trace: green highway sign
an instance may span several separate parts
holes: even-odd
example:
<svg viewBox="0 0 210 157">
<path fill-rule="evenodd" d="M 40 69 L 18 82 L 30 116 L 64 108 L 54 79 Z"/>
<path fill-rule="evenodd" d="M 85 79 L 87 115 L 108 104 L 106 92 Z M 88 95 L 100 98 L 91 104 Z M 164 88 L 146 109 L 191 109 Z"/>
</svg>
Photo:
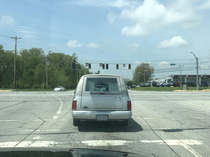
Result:
<svg viewBox="0 0 210 157">
<path fill-rule="evenodd" d="M 170 66 L 175 66 L 175 64 L 170 64 Z"/>
</svg>

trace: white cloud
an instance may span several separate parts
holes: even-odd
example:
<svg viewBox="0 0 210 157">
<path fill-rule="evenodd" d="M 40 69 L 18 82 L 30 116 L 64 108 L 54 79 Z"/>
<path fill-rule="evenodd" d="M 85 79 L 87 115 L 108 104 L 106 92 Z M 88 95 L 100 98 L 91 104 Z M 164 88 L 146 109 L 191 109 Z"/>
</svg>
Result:
<svg viewBox="0 0 210 157">
<path fill-rule="evenodd" d="M 169 66 L 170 65 L 169 62 L 163 61 L 158 64 L 160 66 Z"/>
<path fill-rule="evenodd" d="M 169 25 L 173 25 L 176 24 L 180 26 L 181 27 L 191 27 L 198 23 L 201 18 L 197 14 L 191 3 L 188 1 L 186 2 L 182 0 L 172 2 L 175 4 L 171 4 L 166 6 L 162 4 L 155 0 L 144 0 L 144 1 L 140 6 L 136 7 L 130 7 L 128 10 L 127 8 L 122 10 L 121 13 L 120 18 L 123 19 L 127 19 L 131 22 L 131 26 L 124 26 L 122 29 L 122 34 L 132 36 L 137 36 L 146 35 L 154 31 L 160 30 Z"/>
<path fill-rule="evenodd" d="M 167 39 L 163 41 L 159 44 L 158 48 L 162 48 L 173 47 L 179 47 L 188 45 L 188 42 L 181 37 L 180 36 L 176 36 L 170 39 Z"/>
<path fill-rule="evenodd" d="M 79 42 L 75 40 L 71 40 L 67 43 L 67 47 L 73 48 L 77 47 L 81 47 L 83 43 L 79 43 Z"/>
<path fill-rule="evenodd" d="M 205 2 L 201 4 L 199 8 L 202 9 L 209 9 L 210 7 L 210 0 L 206 0 Z"/>
<path fill-rule="evenodd" d="M 132 3 L 130 1 L 122 0 L 99 0 L 101 1 L 97 0 L 79 0 L 81 1 L 77 1 L 75 2 L 79 5 L 87 6 L 102 7 L 106 6 L 119 8 L 123 8 L 128 6 Z"/>
<path fill-rule="evenodd" d="M 107 19 L 110 24 L 112 24 L 115 20 L 117 17 L 117 15 L 112 12 L 109 12 L 108 16 L 107 14 Z"/>
<path fill-rule="evenodd" d="M 131 47 L 136 48 L 140 46 L 136 43 L 132 44 L 128 44 L 128 47 Z"/>
<path fill-rule="evenodd" d="M 88 43 L 87 46 L 87 47 L 92 48 L 98 48 L 100 47 L 96 44 L 91 42 L 92 43 Z"/>
<path fill-rule="evenodd" d="M 201 65 L 198 67 L 204 70 L 210 69 L 210 67 L 207 65 Z"/>
<path fill-rule="evenodd" d="M 14 17 L 2 15 L 0 18 L 0 25 L 14 25 L 15 21 L 13 18 Z"/>
<path fill-rule="evenodd" d="M 139 61 L 135 61 L 135 62 L 132 63 L 138 65 L 139 65 L 143 62 Z"/>
</svg>

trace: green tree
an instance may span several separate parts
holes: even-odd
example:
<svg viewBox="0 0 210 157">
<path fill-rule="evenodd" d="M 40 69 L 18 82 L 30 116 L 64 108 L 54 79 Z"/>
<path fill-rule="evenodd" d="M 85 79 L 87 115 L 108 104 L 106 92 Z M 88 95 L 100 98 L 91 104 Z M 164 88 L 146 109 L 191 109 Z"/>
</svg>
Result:
<svg viewBox="0 0 210 157">
<path fill-rule="evenodd" d="M 134 75 L 134 83 L 136 84 L 143 83 L 144 81 L 144 76 L 145 78 L 145 82 L 150 81 L 152 80 L 153 76 L 154 75 L 152 75 L 154 71 L 154 67 L 150 66 L 150 64 L 148 63 L 141 63 L 140 65 L 136 67 Z M 147 71 L 144 71 L 145 70 Z"/>
</svg>

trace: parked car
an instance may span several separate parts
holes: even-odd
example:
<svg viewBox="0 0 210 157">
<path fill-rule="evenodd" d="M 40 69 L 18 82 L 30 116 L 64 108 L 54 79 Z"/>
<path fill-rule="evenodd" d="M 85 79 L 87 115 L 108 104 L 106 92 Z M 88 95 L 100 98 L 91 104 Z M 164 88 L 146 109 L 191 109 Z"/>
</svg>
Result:
<svg viewBox="0 0 210 157">
<path fill-rule="evenodd" d="M 122 125 L 127 126 L 131 117 L 132 113 L 131 108 L 131 103 L 126 86 L 122 77 L 117 75 L 102 75 L 88 74 L 90 75 L 85 75 L 81 77 L 76 89 L 74 97 L 72 101 L 72 107 L 73 125 L 76 126 L 80 125 L 82 121 L 119 121 Z"/>
<path fill-rule="evenodd" d="M 196 87 L 196 82 L 192 81 L 188 81 L 187 84 L 189 87 Z"/>
<path fill-rule="evenodd" d="M 163 82 L 159 82 L 155 85 L 158 87 L 163 87 Z"/>
<path fill-rule="evenodd" d="M 180 87 L 180 82 L 178 81 L 177 80 L 174 84 L 175 87 Z"/>
<path fill-rule="evenodd" d="M 141 87 L 145 87 L 145 83 L 141 83 L 140 86 Z"/>
<path fill-rule="evenodd" d="M 200 85 L 200 87 L 208 87 L 208 83 L 206 81 L 202 81 Z"/>
<path fill-rule="evenodd" d="M 165 87 L 169 87 L 169 83 L 165 82 L 163 82 L 162 86 Z"/>
<path fill-rule="evenodd" d="M 144 87 L 150 87 L 150 83 L 148 82 L 146 83 L 144 83 Z"/>
<path fill-rule="evenodd" d="M 137 85 L 134 85 L 130 86 L 130 88 L 135 88 L 136 86 Z"/>
<path fill-rule="evenodd" d="M 152 82 L 152 86 L 155 87 L 156 87 L 157 82 Z"/>
<path fill-rule="evenodd" d="M 175 86 L 175 82 L 172 81 L 168 83 L 169 88 L 171 86 Z"/>
<path fill-rule="evenodd" d="M 58 87 L 54 88 L 54 91 L 65 91 L 65 87 L 61 86 L 56 86 Z"/>
</svg>

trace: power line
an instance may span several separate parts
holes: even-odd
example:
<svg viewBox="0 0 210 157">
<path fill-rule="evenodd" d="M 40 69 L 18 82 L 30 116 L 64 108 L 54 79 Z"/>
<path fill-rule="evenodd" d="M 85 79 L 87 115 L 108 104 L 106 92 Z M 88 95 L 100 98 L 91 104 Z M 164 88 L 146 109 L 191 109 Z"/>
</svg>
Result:
<svg viewBox="0 0 210 157">
<path fill-rule="evenodd" d="M 26 47 L 19 42 L 19 43 L 23 48 L 28 49 Z"/>
<path fill-rule="evenodd" d="M 27 45 L 29 46 L 27 47 L 33 48 L 33 46 L 32 46 L 23 39 L 21 40 Z"/>
<path fill-rule="evenodd" d="M 20 43 L 23 47 L 23 44 L 26 49 L 30 49 L 31 48 L 27 45 L 21 40 L 20 39 L 19 45 Z"/>
<path fill-rule="evenodd" d="M 10 38 L 11 37 L 3 34 L 0 34 L 0 37 Z"/>
</svg>

